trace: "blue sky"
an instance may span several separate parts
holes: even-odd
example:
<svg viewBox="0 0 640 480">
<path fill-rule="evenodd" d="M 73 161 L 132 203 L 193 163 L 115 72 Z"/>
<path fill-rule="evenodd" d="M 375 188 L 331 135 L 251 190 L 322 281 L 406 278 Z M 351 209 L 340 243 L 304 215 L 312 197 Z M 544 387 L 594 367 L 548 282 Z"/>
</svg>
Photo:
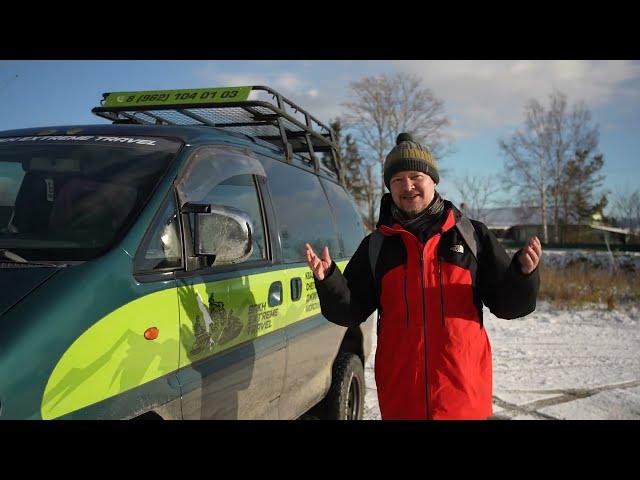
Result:
<svg viewBox="0 0 640 480">
<path fill-rule="evenodd" d="M 278 90 L 324 122 L 342 113 L 341 103 L 347 100 L 347 84 L 364 76 L 386 72 L 406 72 L 418 75 L 444 103 L 445 111 L 453 122 L 447 132 L 454 140 L 456 152 L 441 161 L 440 166 L 446 170 L 439 187 L 450 199 L 458 200 L 452 180 L 463 175 L 496 175 L 502 171 L 504 159 L 500 154 L 497 141 L 522 125 L 524 104 L 532 97 L 546 105 L 548 96 L 555 88 L 567 93 L 570 103 L 583 99 L 592 112 L 594 121 L 600 125 L 600 150 L 605 156 L 606 188 L 612 192 L 637 189 L 640 184 L 640 61 L 483 61 L 479 60 L 393 61 L 316 61 L 294 60 L 224 61 L 41 61 L 24 61 L 0 61 L 0 130 L 36 126 L 107 122 L 89 113 L 92 107 L 97 106 L 103 92 L 162 89 L 196 88 L 235 85 L 265 84 Z"/>
</svg>

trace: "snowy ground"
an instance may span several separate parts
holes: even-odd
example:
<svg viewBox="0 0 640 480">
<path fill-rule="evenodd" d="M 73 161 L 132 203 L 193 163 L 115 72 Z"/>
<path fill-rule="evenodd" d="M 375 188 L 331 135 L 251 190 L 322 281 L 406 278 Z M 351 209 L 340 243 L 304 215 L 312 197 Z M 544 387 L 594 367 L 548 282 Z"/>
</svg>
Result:
<svg viewBox="0 0 640 480">
<path fill-rule="evenodd" d="M 611 268 L 634 272 L 640 272 L 640 252 L 613 252 L 579 249 L 543 249 L 542 258 L 542 263 L 548 266 L 561 267 L 574 263 L 585 263 L 594 268 L 609 270 Z M 513 249 L 506 249 L 507 253 L 511 256 L 517 251 Z"/>
<path fill-rule="evenodd" d="M 485 323 L 493 351 L 494 389 L 494 418 L 519 420 L 530 419 L 640 419 L 640 309 L 638 305 L 627 305 L 611 312 L 602 307 L 594 306 L 588 309 L 565 311 L 555 309 L 545 302 L 538 302 L 538 310 L 524 318 L 510 321 L 498 319 L 485 309 Z M 365 373 L 367 392 L 365 399 L 365 419 L 380 419 L 373 368 L 376 340 L 374 335 L 372 353 L 367 363 Z"/>
</svg>

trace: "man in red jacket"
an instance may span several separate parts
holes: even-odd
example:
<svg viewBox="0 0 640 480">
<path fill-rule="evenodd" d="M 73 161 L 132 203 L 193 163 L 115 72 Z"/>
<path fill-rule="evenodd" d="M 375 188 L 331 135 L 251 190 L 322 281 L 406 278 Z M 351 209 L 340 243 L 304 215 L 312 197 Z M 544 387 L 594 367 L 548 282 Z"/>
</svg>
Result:
<svg viewBox="0 0 640 480">
<path fill-rule="evenodd" d="M 382 419 L 483 419 L 492 415 L 492 369 L 490 344 L 483 323 L 482 307 L 484 303 L 497 317 L 508 319 L 522 317 L 534 311 L 540 282 L 537 268 L 541 254 L 541 244 L 537 237 L 529 238 L 525 246 L 510 259 L 502 246 L 482 222 L 468 219 L 450 202 L 441 198 L 434 188 L 440 180 L 436 164 L 430 153 L 407 134 L 400 134 L 384 165 L 384 182 L 391 192 L 382 196 L 377 232 L 364 238 L 342 274 L 331 259 L 327 246 L 319 256 L 306 244 L 306 258 L 313 273 L 323 315 L 331 322 L 347 327 L 362 324 L 374 310 L 378 310 L 378 338 L 375 362 L 375 376 Z M 370 250 L 373 234 L 382 240 L 380 246 Z"/>
</svg>

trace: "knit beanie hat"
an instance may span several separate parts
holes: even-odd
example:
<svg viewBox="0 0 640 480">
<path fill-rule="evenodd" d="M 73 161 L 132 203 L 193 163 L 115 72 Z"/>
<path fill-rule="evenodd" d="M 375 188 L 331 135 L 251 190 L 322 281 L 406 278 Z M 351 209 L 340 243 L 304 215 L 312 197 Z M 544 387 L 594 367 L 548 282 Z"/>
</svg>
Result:
<svg viewBox="0 0 640 480">
<path fill-rule="evenodd" d="M 419 171 L 423 172 L 431 177 L 436 185 L 439 183 L 439 175 L 435 160 L 429 151 L 424 147 L 413 141 L 412 137 L 407 133 L 401 133 L 397 136 L 396 145 L 389 153 L 386 158 L 383 169 L 384 173 L 384 183 L 390 190 L 390 180 L 393 175 L 401 171 Z"/>
</svg>

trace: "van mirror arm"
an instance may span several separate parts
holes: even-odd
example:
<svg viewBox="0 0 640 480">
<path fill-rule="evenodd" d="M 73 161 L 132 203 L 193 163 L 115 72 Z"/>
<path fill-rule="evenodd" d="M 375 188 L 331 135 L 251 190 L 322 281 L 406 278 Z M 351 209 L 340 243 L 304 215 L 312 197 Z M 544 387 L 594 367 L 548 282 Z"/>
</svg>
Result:
<svg viewBox="0 0 640 480">
<path fill-rule="evenodd" d="M 184 214 L 188 214 L 195 213 L 195 214 L 202 213 L 206 214 L 211 213 L 211 204 L 202 204 L 187 202 L 180 208 L 180 212 Z"/>
</svg>

